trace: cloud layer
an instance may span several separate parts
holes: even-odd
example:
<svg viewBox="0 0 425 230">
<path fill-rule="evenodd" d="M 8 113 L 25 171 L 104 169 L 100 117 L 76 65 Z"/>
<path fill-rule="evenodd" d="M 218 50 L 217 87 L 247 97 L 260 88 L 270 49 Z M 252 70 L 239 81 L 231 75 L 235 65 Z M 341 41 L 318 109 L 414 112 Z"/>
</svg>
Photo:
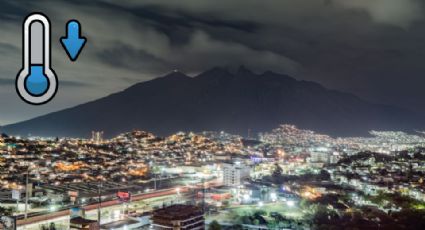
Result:
<svg viewBox="0 0 425 230">
<path fill-rule="evenodd" d="M 114 1 L 110 0 L 76 1 L 8 1 L 1 2 L 0 13 L 0 28 L 2 32 L 0 39 L 0 107 L 0 124 L 11 123 L 95 99 L 123 89 L 134 83 L 160 76 L 174 69 L 178 69 L 190 74 L 195 74 L 215 66 L 231 66 L 245 65 L 256 71 L 271 70 L 289 74 L 297 78 L 319 82 L 328 87 L 354 93 L 371 101 L 404 106 L 419 112 L 424 112 L 425 96 L 421 94 L 425 67 L 422 62 L 425 55 L 424 4 L 419 0 L 237 0 L 230 1 L 182 0 L 177 1 L 155 0 L 134 1 L 128 0 Z M 12 85 L 16 74 L 21 67 L 21 25 L 26 15 L 34 11 L 40 11 L 48 15 L 53 24 L 52 45 L 53 65 L 61 83 L 57 97 L 47 105 L 39 107 L 29 106 L 19 100 Z M 78 19 L 82 25 L 83 35 L 89 39 L 77 62 L 71 64 L 59 43 L 59 38 L 65 34 L 65 23 L 70 19 Z"/>
</svg>

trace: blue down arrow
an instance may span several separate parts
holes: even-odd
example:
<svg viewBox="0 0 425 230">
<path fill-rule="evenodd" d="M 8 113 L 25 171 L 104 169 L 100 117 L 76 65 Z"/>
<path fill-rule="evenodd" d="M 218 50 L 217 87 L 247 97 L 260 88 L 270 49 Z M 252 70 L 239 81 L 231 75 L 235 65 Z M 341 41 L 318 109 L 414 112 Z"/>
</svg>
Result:
<svg viewBox="0 0 425 230">
<path fill-rule="evenodd" d="M 68 21 L 67 26 L 66 37 L 61 37 L 60 41 L 71 61 L 76 61 L 76 60 L 81 52 L 87 40 L 85 37 L 81 37 L 81 28 L 79 22 L 76 20 L 72 20 Z"/>
</svg>

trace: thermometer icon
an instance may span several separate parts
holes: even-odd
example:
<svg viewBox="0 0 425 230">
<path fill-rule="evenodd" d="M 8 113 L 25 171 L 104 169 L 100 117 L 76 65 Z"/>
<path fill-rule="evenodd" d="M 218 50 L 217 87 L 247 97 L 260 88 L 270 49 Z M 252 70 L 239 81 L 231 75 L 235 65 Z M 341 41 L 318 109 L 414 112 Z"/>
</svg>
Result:
<svg viewBox="0 0 425 230">
<path fill-rule="evenodd" d="M 24 22 L 23 27 L 23 69 L 18 74 L 15 84 L 18 95 L 27 103 L 35 105 L 40 105 L 49 102 L 56 94 L 58 87 L 58 82 L 57 77 L 50 65 L 51 58 L 50 35 L 50 23 L 48 19 L 45 15 L 39 13 L 35 13 L 28 16 Z"/>
</svg>

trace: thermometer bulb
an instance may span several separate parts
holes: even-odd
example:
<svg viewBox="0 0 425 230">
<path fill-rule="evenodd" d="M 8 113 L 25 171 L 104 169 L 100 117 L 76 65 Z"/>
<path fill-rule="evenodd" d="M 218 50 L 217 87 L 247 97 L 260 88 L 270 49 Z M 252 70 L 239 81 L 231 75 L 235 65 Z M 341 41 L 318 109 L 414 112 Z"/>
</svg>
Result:
<svg viewBox="0 0 425 230">
<path fill-rule="evenodd" d="M 25 87 L 29 94 L 33 95 L 34 96 L 40 96 L 47 92 L 49 86 L 49 82 L 47 77 L 44 73 L 44 71 L 43 66 L 37 65 L 31 65 L 30 70 L 30 75 L 26 77 L 25 82 Z"/>
</svg>

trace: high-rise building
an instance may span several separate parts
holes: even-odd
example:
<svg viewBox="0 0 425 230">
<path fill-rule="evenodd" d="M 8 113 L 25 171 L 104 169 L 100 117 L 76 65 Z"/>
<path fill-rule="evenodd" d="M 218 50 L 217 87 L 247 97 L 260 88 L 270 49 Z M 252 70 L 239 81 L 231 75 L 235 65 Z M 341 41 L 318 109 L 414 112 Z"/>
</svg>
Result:
<svg viewBox="0 0 425 230">
<path fill-rule="evenodd" d="M 227 163 L 223 163 L 223 184 L 226 186 L 238 186 L 242 184 L 243 180 L 249 178 L 250 174 L 250 166 L 246 165 L 240 161 L 233 161 L 235 162 Z"/>
<path fill-rule="evenodd" d="M 92 142 L 97 145 L 101 144 L 103 141 L 103 131 L 92 131 Z"/>
<path fill-rule="evenodd" d="M 170 230 L 168 229 L 177 230 L 198 230 L 205 229 L 205 225 L 204 214 L 201 208 L 191 205 L 186 205 L 178 204 L 153 211 L 151 228 L 157 230 Z"/>
</svg>

